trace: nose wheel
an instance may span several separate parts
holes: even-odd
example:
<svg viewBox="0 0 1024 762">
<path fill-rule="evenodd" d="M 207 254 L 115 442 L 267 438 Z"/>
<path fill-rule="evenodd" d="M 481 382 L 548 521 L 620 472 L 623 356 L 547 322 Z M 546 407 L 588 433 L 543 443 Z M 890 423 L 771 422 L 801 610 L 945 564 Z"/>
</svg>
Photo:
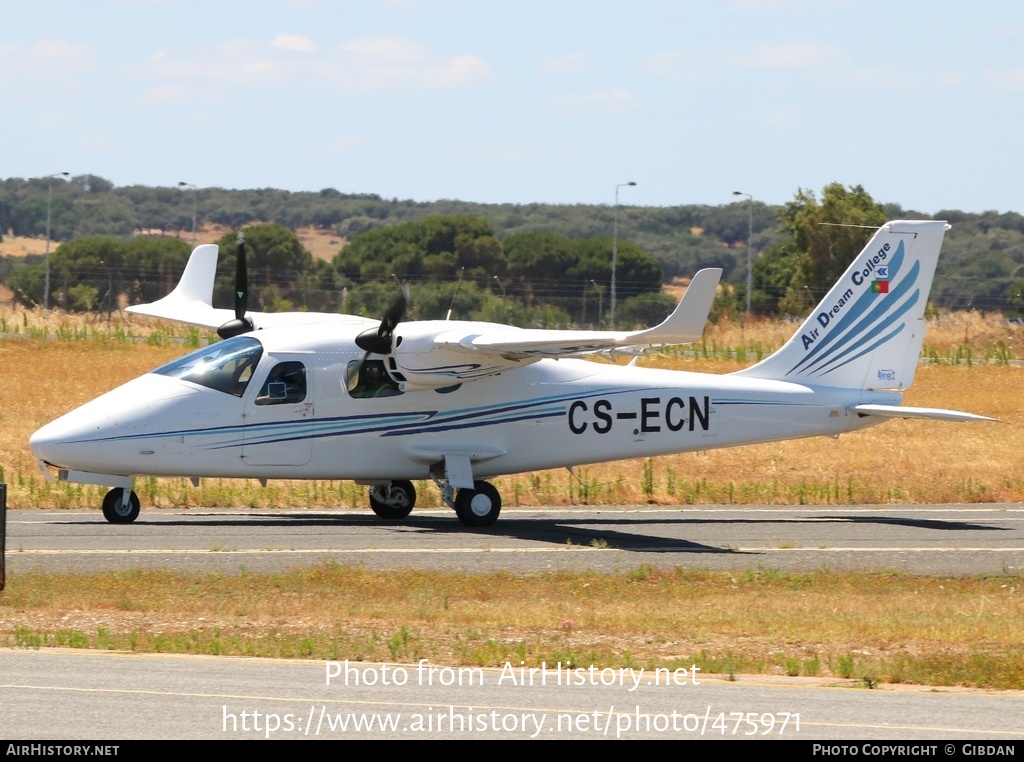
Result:
<svg viewBox="0 0 1024 762">
<path fill-rule="evenodd" d="M 118 488 L 114 488 L 109 491 L 103 499 L 102 508 L 103 515 L 108 522 L 118 524 L 124 524 L 134 522 L 140 513 L 140 501 L 135 491 Z"/>
</svg>

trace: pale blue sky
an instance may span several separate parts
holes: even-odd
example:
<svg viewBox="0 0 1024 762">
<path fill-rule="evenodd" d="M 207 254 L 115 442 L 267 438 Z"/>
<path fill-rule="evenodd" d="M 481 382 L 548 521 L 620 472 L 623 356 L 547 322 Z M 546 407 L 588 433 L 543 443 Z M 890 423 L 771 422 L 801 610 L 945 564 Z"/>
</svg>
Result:
<svg viewBox="0 0 1024 762">
<path fill-rule="evenodd" d="M 425 201 L 448 197 L 481 202 L 612 203 L 617 182 L 637 182 L 620 193 L 623 204 L 730 203 L 733 189 L 770 203 L 784 203 L 801 187 L 819 191 L 826 183 L 861 184 L 876 198 L 930 214 L 942 209 L 1022 211 L 1022 122 L 1024 118 L 1024 4 L 1007 0 L 974 3 L 906 0 L 563 1 L 371 0 L 340 2 L 325 0 L 0 0 L 0 177 L 36 177 L 60 171 L 103 176 L 116 184 L 173 185 L 182 180 L 204 187 L 337 190 Z"/>
</svg>

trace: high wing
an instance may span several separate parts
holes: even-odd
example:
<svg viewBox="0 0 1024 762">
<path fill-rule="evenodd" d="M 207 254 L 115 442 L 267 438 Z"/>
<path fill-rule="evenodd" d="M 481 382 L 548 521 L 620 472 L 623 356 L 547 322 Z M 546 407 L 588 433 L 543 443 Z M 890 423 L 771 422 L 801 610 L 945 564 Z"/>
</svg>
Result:
<svg viewBox="0 0 1024 762">
<path fill-rule="evenodd" d="M 209 329 L 216 329 L 235 317 L 232 310 L 212 307 L 212 298 L 219 248 L 216 244 L 203 244 L 193 250 L 178 284 L 170 294 L 154 302 L 126 307 L 127 311 Z M 355 316 L 330 315 L 322 313 L 291 312 L 287 313 L 248 313 L 256 329 L 282 326 L 301 325 L 330 320 L 368 326 L 377 322 L 369 319 Z"/>
<path fill-rule="evenodd" d="M 515 370 L 543 359 L 577 356 L 602 352 L 630 354 L 643 347 L 694 342 L 702 335 L 722 271 L 718 269 L 706 269 L 697 273 L 673 313 L 657 327 L 634 332 L 525 329 L 505 325 L 467 321 L 424 321 L 404 323 L 395 330 L 393 345 L 388 355 L 388 372 L 404 392 L 422 389 L 439 389 Z"/>
<path fill-rule="evenodd" d="M 200 327 L 215 328 L 234 316 L 230 310 L 212 308 L 212 298 L 219 248 L 216 244 L 205 244 L 194 248 L 180 280 L 172 292 L 156 302 L 126 307 L 128 312 L 156 317 Z"/>
<path fill-rule="evenodd" d="M 655 328 L 631 332 L 528 329 L 499 326 L 476 332 L 464 329 L 442 333 L 434 337 L 435 345 L 453 349 L 460 348 L 471 351 L 496 354 L 506 359 L 573 356 L 607 351 L 627 353 L 638 347 L 691 343 L 701 339 L 722 272 L 718 267 L 700 270 L 693 278 L 683 297 L 671 315 Z"/>
</svg>

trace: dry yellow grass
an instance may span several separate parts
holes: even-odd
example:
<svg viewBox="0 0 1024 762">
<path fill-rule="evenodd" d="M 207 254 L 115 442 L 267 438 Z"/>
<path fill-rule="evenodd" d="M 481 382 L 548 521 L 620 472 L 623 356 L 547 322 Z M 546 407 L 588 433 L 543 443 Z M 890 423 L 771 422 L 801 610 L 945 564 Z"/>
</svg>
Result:
<svg viewBox="0 0 1024 762">
<path fill-rule="evenodd" d="M 631 503 L 914 503 L 1024 501 L 1024 422 L 1019 399 L 1024 366 L 995 362 L 922 365 L 904 404 L 962 409 L 999 418 L 1000 424 L 963 424 L 897 420 L 834 440 L 818 438 L 662 457 L 651 462 L 629 461 L 580 468 L 572 478 L 565 470 L 505 477 L 496 481 L 508 504 Z M 28 436 L 39 426 L 82 403 L 187 351 L 181 344 L 164 340 L 161 346 L 118 340 L 118 331 L 130 330 L 143 337 L 160 328 L 158 323 L 134 318 L 127 324 L 115 313 L 111 320 L 23 311 L 0 313 L 0 324 L 24 334 L 89 332 L 101 337 L 88 340 L 9 338 L 0 340 L 0 367 L 6 390 L 17 390 L 17 397 L 0 408 L 0 462 L 12 507 L 45 506 L 95 507 L 99 490 L 45 489 L 27 446 Z M 366 504 L 363 489 L 344 485 L 274 483 L 268 491 L 252 484 L 207 482 L 198 491 L 187 488 L 182 480 L 161 480 L 142 494 L 147 505 L 222 505 L 284 507 Z M 1018 347 L 1017 328 L 1002 320 L 970 314 L 947 316 L 931 329 L 925 351 L 954 356 L 958 347 L 969 346 L 974 358 L 984 357 L 987 347 L 999 342 Z M 793 331 L 790 323 L 764 322 L 753 328 L 731 325 L 709 327 L 708 342 L 735 348 L 759 343 L 774 348 Z M 650 357 L 641 364 L 711 372 L 730 372 L 754 361 L 749 352 L 745 360 Z M 436 491 L 427 486 L 420 494 L 424 505 L 436 504 Z"/>
<path fill-rule="evenodd" d="M 357 567 L 321 565 L 272 574 L 260 573 L 184 575 L 164 570 L 108 572 L 79 575 L 20 575 L 0 598 L 0 643 L 32 647 L 51 645 L 149 651 L 410 662 L 423 658 L 446 664 L 496 666 L 508 661 L 532 665 L 570 661 L 583 666 L 700 667 L 702 673 L 747 672 L 863 678 L 875 681 L 1018 688 L 1024 684 L 1024 661 L 1018 644 L 1024 616 L 1019 577 L 943 579 L 880 573 L 831 573 L 784 574 L 764 571 L 735 574 L 639 568 L 626 573 L 537 574 L 524 577 L 503 573 L 471 575 L 409 570 L 393 576 Z"/>
<path fill-rule="evenodd" d="M 45 254 L 46 248 L 46 242 L 45 237 L 30 237 L 3 235 L 0 245 L 0 256 L 27 256 L 33 254 Z M 60 243 L 51 240 L 50 247 L 52 252 Z"/>
</svg>

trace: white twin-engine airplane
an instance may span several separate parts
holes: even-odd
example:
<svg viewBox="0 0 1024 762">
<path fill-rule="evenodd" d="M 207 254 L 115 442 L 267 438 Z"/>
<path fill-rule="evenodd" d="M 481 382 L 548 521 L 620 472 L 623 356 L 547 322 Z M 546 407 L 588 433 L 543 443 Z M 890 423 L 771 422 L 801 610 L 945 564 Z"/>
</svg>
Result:
<svg viewBox="0 0 1024 762">
<path fill-rule="evenodd" d="M 404 294 L 380 321 L 339 314 L 247 314 L 244 244 L 239 240 L 236 310 L 217 310 L 211 305 L 218 246 L 196 247 L 176 288 L 165 298 L 129 310 L 198 326 L 217 328 L 225 340 L 197 350 L 97 398 L 38 430 L 29 442 L 45 473 L 56 466 L 63 481 L 112 486 L 102 504 L 105 518 L 117 524 L 136 520 L 140 502 L 132 488 L 134 475 L 231 478 L 348 479 L 369 485 L 369 505 L 380 518 L 395 521 L 408 517 L 416 498 L 412 480 L 432 479 L 465 526 L 493 525 L 501 509 L 500 493 L 484 478 L 512 473 L 820 435 L 833 437 L 896 417 L 962 421 L 994 420 L 964 412 L 900 406 L 902 393 L 912 382 L 925 329 L 923 315 L 947 223 L 938 221 L 894 221 L 883 226 L 784 347 L 752 367 L 724 376 L 571 360 L 592 353 L 638 353 L 646 347 L 694 342 L 700 338 L 722 271 L 711 268 L 698 272 L 672 315 L 655 328 L 634 332 L 523 329 L 484 322 L 436 321 L 403 322 Z"/>
</svg>

